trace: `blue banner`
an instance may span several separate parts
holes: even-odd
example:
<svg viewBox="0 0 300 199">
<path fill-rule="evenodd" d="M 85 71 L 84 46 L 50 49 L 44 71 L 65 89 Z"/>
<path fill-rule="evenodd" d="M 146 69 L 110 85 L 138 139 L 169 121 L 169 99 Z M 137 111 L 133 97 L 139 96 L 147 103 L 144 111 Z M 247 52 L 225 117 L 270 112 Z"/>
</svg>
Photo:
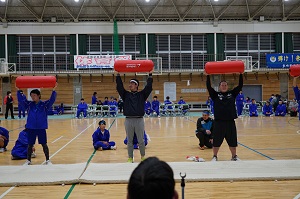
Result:
<svg viewBox="0 0 300 199">
<path fill-rule="evenodd" d="M 288 53 L 281 53 L 279 54 L 267 54 L 266 57 L 267 68 L 290 68 L 290 66 L 296 64 L 300 64 L 300 53 L 296 54 Z"/>
</svg>

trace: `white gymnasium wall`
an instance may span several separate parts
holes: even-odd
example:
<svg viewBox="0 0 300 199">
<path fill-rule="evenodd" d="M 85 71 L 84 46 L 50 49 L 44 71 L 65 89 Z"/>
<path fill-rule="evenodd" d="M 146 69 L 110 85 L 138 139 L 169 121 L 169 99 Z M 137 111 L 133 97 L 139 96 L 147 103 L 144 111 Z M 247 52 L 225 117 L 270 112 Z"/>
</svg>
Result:
<svg viewBox="0 0 300 199">
<path fill-rule="evenodd" d="M 256 21 L 250 22 L 232 22 L 218 22 L 218 26 L 213 26 L 213 24 L 208 22 L 207 23 L 197 22 L 151 22 L 147 23 L 143 22 L 118 22 L 118 30 L 119 34 L 146 33 L 166 34 L 179 33 L 185 34 L 200 33 L 261 33 L 284 32 L 300 32 L 300 21 L 276 22 L 260 22 Z M 8 25 L 5 29 L 0 22 L 0 34 L 36 34 L 40 35 L 71 34 L 113 34 L 113 23 L 92 23 L 87 23 L 17 23 L 8 23 Z"/>
</svg>

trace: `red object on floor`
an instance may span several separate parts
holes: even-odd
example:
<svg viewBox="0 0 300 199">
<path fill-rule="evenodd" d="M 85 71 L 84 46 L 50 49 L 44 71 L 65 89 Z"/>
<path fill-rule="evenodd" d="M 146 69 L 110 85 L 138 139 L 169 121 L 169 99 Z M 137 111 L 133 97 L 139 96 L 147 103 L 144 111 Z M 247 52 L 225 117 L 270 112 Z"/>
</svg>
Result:
<svg viewBox="0 0 300 199">
<path fill-rule="evenodd" d="M 16 87 L 19 88 L 51 88 L 55 87 L 56 83 L 56 77 L 54 76 L 20 76 L 16 78 Z"/>
<path fill-rule="evenodd" d="M 207 62 L 205 65 L 205 72 L 210 75 L 211 74 L 222 74 L 239 73 L 243 73 L 245 69 L 244 62 L 242 61 L 219 61 L 215 62 Z"/>
<path fill-rule="evenodd" d="M 292 77 L 296 77 L 300 76 L 300 64 L 294 64 L 296 65 L 291 65 L 289 71 L 289 72 Z"/>
<path fill-rule="evenodd" d="M 118 72 L 149 72 L 153 70 L 154 66 L 154 64 L 152 60 L 116 60 L 114 66 L 114 70 Z"/>
</svg>

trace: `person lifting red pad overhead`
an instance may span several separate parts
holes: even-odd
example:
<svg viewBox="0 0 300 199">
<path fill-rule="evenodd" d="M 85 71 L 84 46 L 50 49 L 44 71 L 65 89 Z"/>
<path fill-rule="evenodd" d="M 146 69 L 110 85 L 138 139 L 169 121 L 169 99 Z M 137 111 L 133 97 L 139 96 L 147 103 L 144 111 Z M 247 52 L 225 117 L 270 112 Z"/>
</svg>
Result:
<svg viewBox="0 0 300 199">
<path fill-rule="evenodd" d="M 114 70 L 118 72 L 130 73 L 133 72 L 149 72 L 153 70 L 154 66 L 154 64 L 152 60 L 116 60 L 114 66 Z"/>
<path fill-rule="evenodd" d="M 300 64 L 294 64 L 296 65 L 291 65 L 289 71 L 289 72 L 292 77 L 296 77 L 300 76 Z"/>
<path fill-rule="evenodd" d="M 16 78 L 16 87 L 19 88 L 54 88 L 56 85 L 56 77 L 54 76 L 20 76 Z"/>
<path fill-rule="evenodd" d="M 205 70 L 206 74 L 210 75 L 215 74 L 222 74 L 239 73 L 244 73 L 245 68 L 244 63 L 243 61 L 217 61 L 215 62 L 207 62 L 205 65 Z"/>
</svg>

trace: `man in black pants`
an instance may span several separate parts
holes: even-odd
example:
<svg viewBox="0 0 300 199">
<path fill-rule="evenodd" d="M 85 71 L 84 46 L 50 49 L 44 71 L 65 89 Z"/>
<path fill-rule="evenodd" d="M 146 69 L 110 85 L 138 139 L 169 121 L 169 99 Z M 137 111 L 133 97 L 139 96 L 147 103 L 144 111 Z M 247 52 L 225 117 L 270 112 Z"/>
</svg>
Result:
<svg viewBox="0 0 300 199">
<path fill-rule="evenodd" d="M 8 117 L 8 112 L 10 109 L 11 115 L 11 119 L 14 119 L 13 108 L 13 104 L 14 100 L 10 91 L 7 91 L 7 95 L 4 99 L 4 103 L 6 106 L 5 119 L 9 118 Z"/>
<path fill-rule="evenodd" d="M 217 155 L 220 147 L 225 137 L 232 155 L 231 161 L 236 161 L 240 160 L 236 154 L 237 140 L 237 134 L 236 127 L 234 119 L 238 118 L 237 117 L 235 102 L 236 97 L 242 89 L 243 85 L 243 76 L 241 73 L 239 76 L 239 85 L 232 90 L 228 91 L 228 85 L 226 81 L 221 81 L 219 84 L 219 92 L 215 91 L 211 86 L 210 77 L 211 76 L 207 75 L 207 81 L 206 83 L 208 92 L 212 99 L 214 103 L 214 132 L 213 147 L 213 151 L 214 155 L 213 156 L 212 161 L 217 161 Z"/>
<path fill-rule="evenodd" d="M 145 153 L 144 132 L 145 128 L 144 125 L 144 121 L 143 117 L 145 113 L 144 108 L 144 104 L 146 100 L 152 91 L 152 85 L 153 81 L 152 77 L 152 73 L 149 73 L 149 76 L 147 80 L 147 83 L 144 89 L 138 92 L 139 81 L 136 79 L 131 79 L 129 83 L 129 91 L 125 90 L 122 80 L 119 73 L 118 73 L 116 78 L 117 90 L 124 103 L 124 116 L 126 116 L 125 121 L 125 127 L 126 133 L 128 140 L 127 146 L 128 152 L 128 162 L 133 163 L 133 141 L 134 133 L 136 133 L 137 138 L 139 146 L 141 157 L 142 162 L 145 158 Z"/>
</svg>

